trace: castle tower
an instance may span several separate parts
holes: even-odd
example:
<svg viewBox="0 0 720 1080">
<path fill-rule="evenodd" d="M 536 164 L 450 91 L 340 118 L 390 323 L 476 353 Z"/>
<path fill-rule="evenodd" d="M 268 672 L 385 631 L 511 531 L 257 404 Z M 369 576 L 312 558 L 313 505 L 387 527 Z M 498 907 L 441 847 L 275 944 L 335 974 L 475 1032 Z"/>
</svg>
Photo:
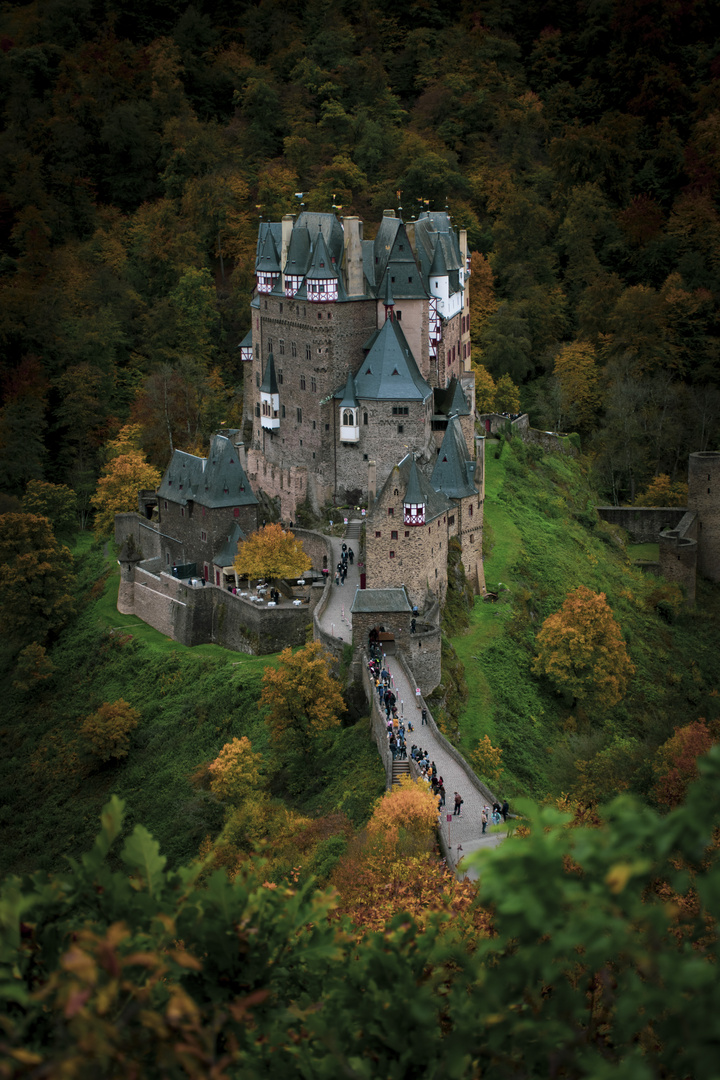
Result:
<svg viewBox="0 0 720 1080">
<path fill-rule="evenodd" d="M 706 451 L 689 454 L 688 477 L 689 488 L 688 501 L 688 508 L 697 512 L 698 516 L 697 536 L 698 546 L 697 566 L 700 573 L 709 580 L 716 582 L 720 581 L 720 451 Z"/>
</svg>

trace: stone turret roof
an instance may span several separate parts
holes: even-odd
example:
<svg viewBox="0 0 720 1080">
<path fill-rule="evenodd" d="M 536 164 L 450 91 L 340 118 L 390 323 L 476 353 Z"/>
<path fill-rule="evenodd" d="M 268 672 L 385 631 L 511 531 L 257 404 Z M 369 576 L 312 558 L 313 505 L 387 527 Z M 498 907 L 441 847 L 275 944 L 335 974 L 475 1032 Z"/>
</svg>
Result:
<svg viewBox="0 0 720 1080">
<path fill-rule="evenodd" d="M 408 454 L 392 469 L 381 490 L 368 520 L 374 520 L 375 509 L 384 499 L 385 492 L 397 488 L 403 504 L 423 504 L 425 508 L 425 523 L 431 522 L 446 513 L 453 506 L 443 492 L 437 490 L 417 466 L 413 457 Z M 412 488 L 411 486 L 411 476 L 414 472 Z"/>
<path fill-rule="evenodd" d="M 434 388 L 434 411 L 436 415 L 448 416 L 452 413 L 465 416 L 470 414 L 470 407 L 459 380 L 454 375 L 445 389 Z"/>
<path fill-rule="evenodd" d="M 262 393 L 274 395 L 279 393 L 275 370 L 273 353 L 270 353 L 266 365 L 263 380 L 260 389 Z"/>
<path fill-rule="evenodd" d="M 226 435 L 212 436 L 208 458 L 202 458 L 176 449 L 158 489 L 158 496 L 184 506 L 193 501 L 208 508 L 229 506 L 254 505 L 258 502 L 239 459 L 237 449 Z"/>
<path fill-rule="evenodd" d="M 349 370 L 342 399 L 340 403 L 340 408 L 347 407 L 355 409 L 358 408 L 358 403 L 355 394 L 354 379 L 350 370 Z"/>
<path fill-rule="evenodd" d="M 232 566 L 237 554 L 238 543 L 247 539 L 246 535 L 239 525 L 235 524 L 230 534 L 225 542 L 215 553 L 212 560 L 214 565 L 221 567 Z"/>
<path fill-rule="evenodd" d="M 395 401 L 425 400 L 433 392 L 422 376 L 399 323 L 395 320 L 387 319 L 373 337 L 369 350 L 355 378 L 355 394 L 360 399 L 375 399 Z"/>
<path fill-rule="evenodd" d="M 280 273 L 280 260 L 271 229 L 265 230 L 265 236 L 259 256 L 256 262 L 256 271 L 270 273 Z"/>
<path fill-rule="evenodd" d="M 475 462 L 470 458 L 458 417 L 453 415 L 449 420 L 431 478 L 432 486 L 450 498 L 459 499 L 478 494 L 473 481 Z"/>
<path fill-rule="evenodd" d="M 338 272 L 337 265 L 333 263 L 322 233 L 320 232 L 316 241 L 312 255 L 311 263 L 306 275 L 308 279 L 314 280 L 327 279 L 333 279 L 338 277 Z"/>
</svg>

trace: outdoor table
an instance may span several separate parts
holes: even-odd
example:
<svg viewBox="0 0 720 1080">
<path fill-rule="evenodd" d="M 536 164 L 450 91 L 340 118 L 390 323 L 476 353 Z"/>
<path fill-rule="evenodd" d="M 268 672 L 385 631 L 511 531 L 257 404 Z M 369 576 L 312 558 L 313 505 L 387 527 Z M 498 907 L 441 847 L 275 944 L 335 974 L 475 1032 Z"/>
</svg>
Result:
<svg viewBox="0 0 720 1080">
<path fill-rule="evenodd" d="M 299 599 L 295 599 L 294 601 L 293 599 L 293 605 L 296 606 L 300 606 L 302 603 L 303 602 Z"/>
</svg>

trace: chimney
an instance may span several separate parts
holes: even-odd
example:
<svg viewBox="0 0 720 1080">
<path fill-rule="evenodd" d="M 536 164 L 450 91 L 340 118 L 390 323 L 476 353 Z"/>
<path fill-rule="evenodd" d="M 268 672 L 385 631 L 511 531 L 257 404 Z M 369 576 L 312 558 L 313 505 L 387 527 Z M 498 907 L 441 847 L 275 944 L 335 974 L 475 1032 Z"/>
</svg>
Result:
<svg viewBox="0 0 720 1080">
<path fill-rule="evenodd" d="M 280 283 L 282 291 L 285 291 L 284 269 L 287 259 L 288 250 L 295 219 L 295 215 L 291 214 L 283 215 L 282 222 L 281 247 L 280 260 Z"/>
<path fill-rule="evenodd" d="M 397 215 L 395 215 L 395 210 L 393 209 L 386 209 L 382 212 L 384 217 L 389 217 L 393 218 Z"/>
<path fill-rule="evenodd" d="M 234 443 L 238 458 L 238 460 L 241 465 L 243 470 L 247 472 L 247 461 L 244 443 L 240 437 Z"/>
<path fill-rule="evenodd" d="M 376 463 L 373 459 L 368 462 L 368 511 L 371 511 L 376 498 L 377 478 L 377 468 Z"/>
<path fill-rule="evenodd" d="M 345 285 L 348 296 L 363 296 L 365 291 L 362 252 L 362 223 L 357 216 L 348 216 L 343 218 L 344 242 L 344 259 Z"/>
<path fill-rule="evenodd" d="M 414 256 L 417 258 L 416 241 L 416 221 L 405 222 L 406 235 L 407 234 L 411 247 Z"/>
</svg>

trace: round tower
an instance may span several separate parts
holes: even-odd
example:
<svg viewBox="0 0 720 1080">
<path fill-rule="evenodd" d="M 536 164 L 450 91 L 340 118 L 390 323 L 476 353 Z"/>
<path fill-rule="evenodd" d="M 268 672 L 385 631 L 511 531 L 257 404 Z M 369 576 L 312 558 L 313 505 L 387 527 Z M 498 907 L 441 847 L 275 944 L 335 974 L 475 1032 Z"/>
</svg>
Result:
<svg viewBox="0 0 720 1080">
<path fill-rule="evenodd" d="M 709 580 L 716 582 L 720 581 L 720 451 L 707 451 L 689 454 L 688 479 L 689 488 L 688 499 L 688 509 L 698 513 L 697 537 L 698 545 L 697 567 L 700 573 Z"/>
</svg>

